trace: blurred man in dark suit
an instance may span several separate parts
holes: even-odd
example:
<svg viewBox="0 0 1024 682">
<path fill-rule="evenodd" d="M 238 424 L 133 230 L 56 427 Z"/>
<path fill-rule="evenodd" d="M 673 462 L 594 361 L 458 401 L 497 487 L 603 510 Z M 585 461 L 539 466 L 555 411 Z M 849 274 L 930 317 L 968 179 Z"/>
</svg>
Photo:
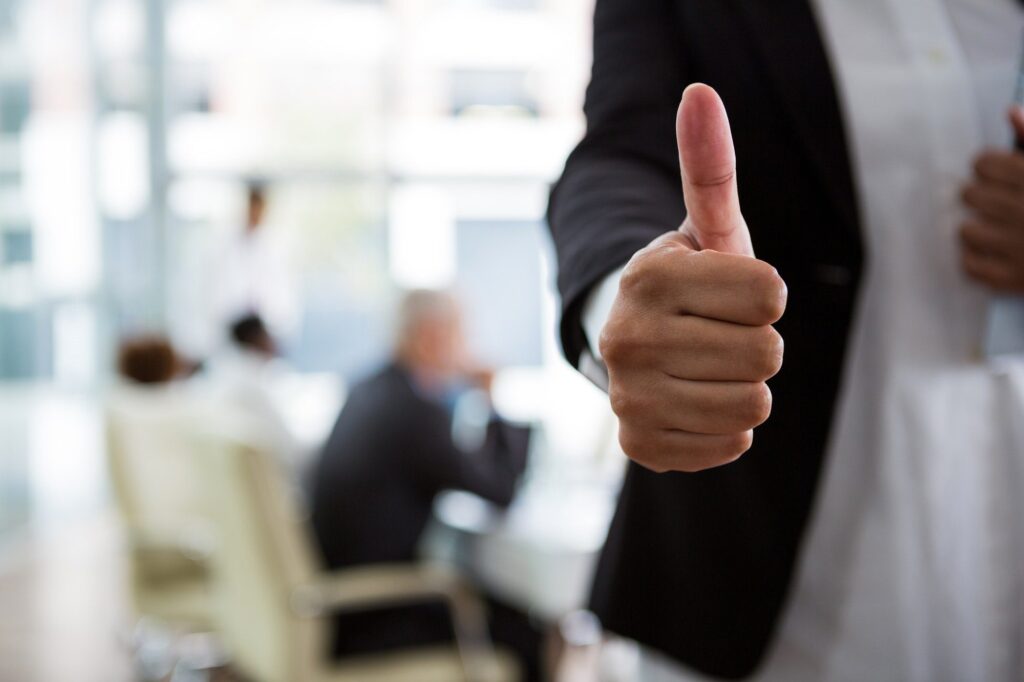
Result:
<svg viewBox="0 0 1024 682">
<path fill-rule="evenodd" d="M 459 397 L 471 389 L 488 396 L 492 373 L 471 367 L 466 363 L 459 308 L 453 296 L 443 292 L 413 291 L 402 302 L 394 361 L 353 389 L 324 448 L 312 482 L 312 523 L 330 569 L 370 563 L 414 561 L 420 537 L 431 515 L 434 496 L 444 489 L 467 490 L 504 507 L 512 501 L 518 479 L 526 465 L 529 430 L 507 423 L 492 412 L 490 420 L 476 433 L 464 433 L 464 438 L 453 437 L 453 410 Z M 339 655 L 383 649 L 394 646 L 432 643 L 450 638 L 450 627 L 441 609 L 425 607 L 338 617 L 336 650 Z"/>
</svg>

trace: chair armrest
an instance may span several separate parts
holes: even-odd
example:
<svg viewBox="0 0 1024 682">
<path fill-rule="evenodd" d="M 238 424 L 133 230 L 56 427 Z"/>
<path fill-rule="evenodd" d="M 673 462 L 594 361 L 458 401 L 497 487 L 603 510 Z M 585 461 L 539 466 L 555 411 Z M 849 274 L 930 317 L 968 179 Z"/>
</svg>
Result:
<svg viewBox="0 0 1024 682">
<path fill-rule="evenodd" d="M 128 528 L 126 535 L 127 542 L 132 552 L 144 554 L 175 554 L 194 561 L 208 561 L 212 555 L 215 544 L 207 534 L 197 531 L 163 530 Z"/>
<path fill-rule="evenodd" d="M 468 680 L 480 679 L 481 660 L 495 656 L 488 631 L 484 604 L 464 580 L 451 570 L 442 566 L 426 564 L 378 564 L 351 568 L 324 574 L 315 581 L 293 591 L 291 598 L 292 609 L 299 617 L 322 617 L 331 611 L 358 610 L 389 607 L 429 600 L 443 601 L 449 609 L 452 619 L 457 646 Z"/>
<path fill-rule="evenodd" d="M 357 610 L 388 607 L 428 600 L 436 600 L 448 603 L 468 598 L 475 599 L 461 579 L 451 571 L 440 566 L 409 564 L 378 564 L 358 567 L 322 574 L 317 580 L 294 591 L 292 597 L 293 610 L 300 616 L 318 617 L 329 611 Z"/>
<path fill-rule="evenodd" d="M 208 575 L 210 554 L 209 546 L 197 538 L 189 538 L 180 533 L 151 532 L 132 529 L 126 534 L 133 577 L 136 581 L 153 585 L 168 581 L 203 579 Z"/>
</svg>

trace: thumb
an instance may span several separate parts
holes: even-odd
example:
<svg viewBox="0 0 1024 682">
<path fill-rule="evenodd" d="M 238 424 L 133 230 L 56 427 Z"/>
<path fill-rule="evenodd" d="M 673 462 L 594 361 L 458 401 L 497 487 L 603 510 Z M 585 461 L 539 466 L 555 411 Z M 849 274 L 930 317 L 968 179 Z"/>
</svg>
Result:
<svg viewBox="0 0 1024 682">
<path fill-rule="evenodd" d="M 750 236 L 740 209 L 736 175 L 735 152 L 728 119 L 724 104 L 713 88 L 703 84 L 692 84 L 685 90 L 678 111 L 676 123 L 677 140 L 687 218 L 682 229 L 701 248 L 750 256 L 754 255 Z"/>
</svg>

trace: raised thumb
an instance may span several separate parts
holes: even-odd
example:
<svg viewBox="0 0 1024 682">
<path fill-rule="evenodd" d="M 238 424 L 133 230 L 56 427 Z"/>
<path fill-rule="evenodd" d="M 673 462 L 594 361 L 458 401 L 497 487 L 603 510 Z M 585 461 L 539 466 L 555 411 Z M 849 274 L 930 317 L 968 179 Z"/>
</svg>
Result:
<svg viewBox="0 0 1024 682">
<path fill-rule="evenodd" d="M 750 235 L 740 209 L 736 175 L 736 157 L 729 123 L 724 104 L 713 88 L 703 84 L 692 84 L 685 90 L 678 111 L 676 123 L 677 142 L 687 216 L 682 228 L 700 249 L 707 249 L 750 256 L 754 255 Z"/>
</svg>

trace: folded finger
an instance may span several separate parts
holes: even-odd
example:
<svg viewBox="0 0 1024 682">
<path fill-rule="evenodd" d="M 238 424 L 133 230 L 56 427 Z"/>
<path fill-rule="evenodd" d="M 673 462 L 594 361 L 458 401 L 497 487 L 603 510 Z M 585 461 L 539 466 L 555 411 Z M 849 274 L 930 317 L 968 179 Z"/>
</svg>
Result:
<svg viewBox="0 0 1024 682">
<path fill-rule="evenodd" d="M 711 435 L 722 435 L 751 429 L 763 423 L 770 415 L 772 400 L 771 393 L 766 384 L 755 382 L 725 382 L 684 380 L 648 372 L 630 376 L 631 391 L 618 391 L 612 386 L 609 397 L 613 410 L 621 420 L 655 429 L 671 429 Z M 620 375 L 613 377 L 621 382 L 624 378 Z"/>
<path fill-rule="evenodd" d="M 980 182 L 973 182 L 966 186 L 962 192 L 963 202 L 988 221 L 1011 224 L 1024 224 L 1024 198 L 1014 192 L 1002 187 Z"/>
<path fill-rule="evenodd" d="M 784 347 L 782 336 L 769 325 L 757 327 L 692 316 L 679 316 L 668 320 L 663 338 L 656 352 L 658 365 L 664 372 L 676 378 L 703 381 L 763 382 L 775 375 L 782 367 Z M 679 339 L 685 339 L 685 344 L 680 344 Z"/>
<path fill-rule="evenodd" d="M 1021 276 L 1010 262 L 989 252 L 979 250 L 970 246 L 964 246 L 961 257 L 963 269 L 968 276 L 996 290 L 1016 290 Z"/>
<path fill-rule="evenodd" d="M 979 220 L 969 220 L 962 225 L 960 231 L 960 237 L 965 246 L 979 253 L 987 253 L 993 255 L 997 255 L 1005 251 L 1015 243 L 1014 233 L 1003 226 Z"/>
<path fill-rule="evenodd" d="M 659 430 L 654 433 L 623 425 L 619 433 L 620 444 L 626 454 L 646 468 L 659 473 L 669 471 L 692 472 L 699 471 L 733 462 L 751 447 L 754 433 L 750 430 L 724 435 L 708 435 L 675 430 Z"/>
<path fill-rule="evenodd" d="M 647 298 L 668 313 L 704 317 L 732 323 L 756 326 L 772 324 L 782 317 L 786 305 L 787 289 L 779 274 L 771 265 L 750 257 L 707 250 L 697 252 L 679 246 L 650 253 L 649 257 L 659 261 L 652 267 L 634 270 L 627 266 L 620 284 L 621 291 L 629 291 L 642 298 Z M 642 271 L 643 277 L 635 276 Z"/>
<path fill-rule="evenodd" d="M 998 150 L 989 150 L 984 152 L 975 160 L 974 169 L 978 177 L 991 182 L 998 183 L 1008 188 L 1024 193 L 1024 154 Z"/>
</svg>

